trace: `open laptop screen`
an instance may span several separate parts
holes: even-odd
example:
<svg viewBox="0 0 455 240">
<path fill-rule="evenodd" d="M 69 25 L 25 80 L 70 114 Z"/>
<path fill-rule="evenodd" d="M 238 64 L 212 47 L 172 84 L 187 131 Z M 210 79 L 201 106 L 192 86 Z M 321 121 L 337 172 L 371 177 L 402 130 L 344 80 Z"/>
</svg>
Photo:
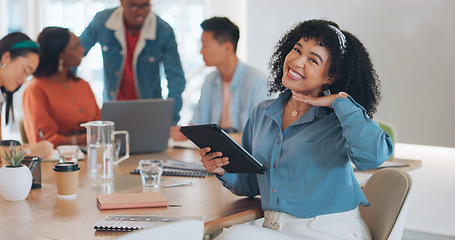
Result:
<svg viewBox="0 0 455 240">
<path fill-rule="evenodd" d="M 130 138 L 130 153 L 142 153 L 163 151 L 167 148 L 170 126 L 171 126 L 174 101 L 173 99 L 142 99 L 140 100 L 112 101 L 103 103 L 101 115 L 101 120 L 108 121 L 113 121 L 115 124 L 115 130 L 125 130 L 129 132 Z M 124 152 L 124 145 L 123 143 L 121 152 Z"/>
</svg>

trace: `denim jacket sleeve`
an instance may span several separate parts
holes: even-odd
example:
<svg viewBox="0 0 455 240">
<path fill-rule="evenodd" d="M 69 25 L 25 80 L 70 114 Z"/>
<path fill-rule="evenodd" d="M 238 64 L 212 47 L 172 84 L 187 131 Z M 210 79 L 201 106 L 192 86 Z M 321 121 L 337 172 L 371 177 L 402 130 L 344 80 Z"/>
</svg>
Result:
<svg viewBox="0 0 455 240">
<path fill-rule="evenodd" d="M 182 107 L 182 92 L 184 91 L 186 82 L 182 66 L 179 55 L 174 33 L 172 29 L 171 29 L 166 32 L 166 38 L 167 40 L 164 47 L 163 59 L 163 63 L 167 81 L 168 81 L 168 86 L 169 92 L 168 97 L 174 99 L 175 103 L 173 117 L 173 124 L 176 125 L 178 120 L 180 119 L 179 112 Z"/>
<path fill-rule="evenodd" d="M 99 22 L 94 20 L 90 22 L 89 24 L 82 33 L 79 38 L 80 38 L 80 42 L 81 44 L 84 48 L 84 56 L 88 55 L 87 54 L 94 45 L 98 42 L 97 35 L 97 30 L 96 32 L 97 27 L 95 25 Z M 94 19 L 98 18 L 100 13 L 97 13 L 94 18 Z"/>
</svg>

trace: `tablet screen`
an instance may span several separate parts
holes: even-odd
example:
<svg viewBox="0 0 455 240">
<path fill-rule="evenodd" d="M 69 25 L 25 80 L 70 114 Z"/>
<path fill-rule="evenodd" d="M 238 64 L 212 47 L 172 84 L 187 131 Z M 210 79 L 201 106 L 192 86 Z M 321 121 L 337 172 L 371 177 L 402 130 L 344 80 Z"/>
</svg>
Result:
<svg viewBox="0 0 455 240">
<path fill-rule="evenodd" d="M 222 167 L 229 173 L 256 173 L 263 174 L 268 168 L 258 161 L 247 151 L 236 142 L 220 127 L 216 124 L 207 124 L 205 125 L 196 125 L 181 127 L 180 131 L 189 139 L 200 148 L 210 147 L 212 152 L 222 152 L 224 157 L 225 156 L 229 158 L 229 164 Z"/>
</svg>

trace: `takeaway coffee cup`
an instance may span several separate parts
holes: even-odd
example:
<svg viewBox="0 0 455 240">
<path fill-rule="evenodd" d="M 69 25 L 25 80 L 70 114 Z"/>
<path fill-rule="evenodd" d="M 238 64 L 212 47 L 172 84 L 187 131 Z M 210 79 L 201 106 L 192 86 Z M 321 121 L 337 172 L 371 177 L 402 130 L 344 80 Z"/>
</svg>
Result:
<svg viewBox="0 0 455 240">
<path fill-rule="evenodd" d="M 69 162 L 55 164 L 53 170 L 55 171 L 58 197 L 63 198 L 71 199 L 76 198 L 77 190 L 78 187 L 79 171 L 80 168 L 77 163 Z"/>
</svg>

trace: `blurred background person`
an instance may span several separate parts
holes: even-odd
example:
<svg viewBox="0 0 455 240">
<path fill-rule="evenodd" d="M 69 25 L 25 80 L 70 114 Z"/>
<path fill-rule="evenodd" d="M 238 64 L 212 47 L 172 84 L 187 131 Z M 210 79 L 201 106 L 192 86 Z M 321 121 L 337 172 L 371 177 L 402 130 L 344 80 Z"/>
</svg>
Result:
<svg viewBox="0 0 455 240">
<path fill-rule="evenodd" d="M 173 125 L 176 125 L 180 118 L 179 113 L 182 106 L 182 94 L 186 84 L 173 29 L 168 23 L 152 12 L 150 0 L 120 0 L 121 6 L 104 10 L 96 14 L 94 18 L 80 36 L 82 45 L 85 49 L 85 55 L 97 42 L 101 45 L 103 53 L 104 69 L 104 86 L 103 101 L 140 99 L 163 98 L 161 82 L 160 65 L 164 65 L 164 72 L 167 80 L 168 98 L 174 98 Z"/>
<path fill-rule="evenodd" d="M 84 49 L 81 45 L 78 37 L 67 29 L 58 27 L 47 27 L 38 35 L 38 41 L 41 47 L 41 52 L 39 65 L 34 74 L 34 78 L 28 83 L 23 95 L 24 126 L 27 137 L 30 143 L 34 143 L 40 141 L 40 136 L 39 131 L 42 130 L 44 138 L 50 141 L 55 145 L 82 145 L 86 144 L 86 137 L 85 130 L 79 124 L 100 119 L 100 109 L 97 104 L 93 93 L 89 84 L 85 80 L 78 78 L 70 68 L 79 66 L 84 53 Z"/>
<path fill-rule="evenodd" d="M 193 118 L 189 124 L 204 124 L 215 123 L 219 125 L 228 132 L 232 132 L 241 133 L 253 108 L 262 101 L 266 99 L 268 93 L 266 77 L 258 70 L 244 63 L 238 59 L 236 52 L 240 34 L 239 27 L 225 17 L 213 17 L 202 22 L 201 26 L 203 30 L 201 37 L 202 46 L 200 52 L 202 55 L 206 66 L 213 66 L 217 69 L 208 75 L 201 89 L 201 95 L 198 103 L 195 108 Z M 175 140 L 183 140 L 186 138 L 179 131 L 180 127 L 174 127 L 171 132 L 171 137 Z"/>
<path fill-rule="evenodd" d="M 6 109 L 7 113 L 12 109 L 11 105 L 12 101 L 12 93 L 16 91 L 36 69 L 39 63 L 39 57 L 40 49 L 38 44 L 22 33 L 15 32 L 7 35 L 0 40 L 0 84 L 1 88 L 0 101 L 0 114 L 5 104 L 5 95 L 6 97 Z M 32 145 L 24 144 L 24 148 L 28 149 L 29 155 L 39 156 L 44 158 L 50 156 L 53 151 L 53 144 L 47 141 L 36 141 L 37 143 Z M 9 115 L 10 114 L 5 114 L 7 120 Z M 0 130 L 0 137 L 1 135 L 1 128 Z"/>
</svg>

